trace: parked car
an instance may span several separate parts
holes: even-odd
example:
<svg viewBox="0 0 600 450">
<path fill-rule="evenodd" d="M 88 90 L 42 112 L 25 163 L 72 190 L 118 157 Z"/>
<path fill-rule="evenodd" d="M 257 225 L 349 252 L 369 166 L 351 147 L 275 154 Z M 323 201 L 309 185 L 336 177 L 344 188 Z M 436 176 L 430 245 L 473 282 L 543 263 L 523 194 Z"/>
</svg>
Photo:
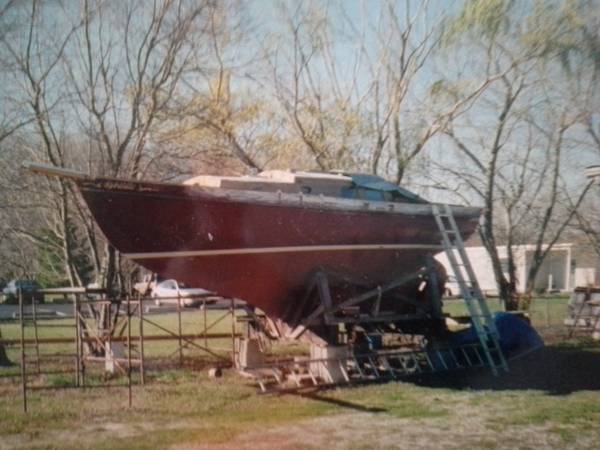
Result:
<svg viewBox="0 0 600 450">
<path fill-rule="evenodd" d="M 33 301 L 40 303 L 44 302 L 44 294 L 38 291 L 42 288 L 35 280 L 24 280 L 11 280 L 2 291 L 5 297 L 5 303 L 18 304 L 18 294 L 20 288 L 23 296 L 24 303 L 30 303 Z"/>
<path fill-rule="evenodd" d="M 214 303 L 216 300 L 215 293 L 201 288 L 189 288 L 173 279 L 168 279 L 156 284 L 152 290 L 151 295 L 157 305 L 169 303 L 177 304 L 177 301 L 180 300 L 182 306 L 197 306 L 203 303 L 203 300 L 208 303 Z"/>
</svg>

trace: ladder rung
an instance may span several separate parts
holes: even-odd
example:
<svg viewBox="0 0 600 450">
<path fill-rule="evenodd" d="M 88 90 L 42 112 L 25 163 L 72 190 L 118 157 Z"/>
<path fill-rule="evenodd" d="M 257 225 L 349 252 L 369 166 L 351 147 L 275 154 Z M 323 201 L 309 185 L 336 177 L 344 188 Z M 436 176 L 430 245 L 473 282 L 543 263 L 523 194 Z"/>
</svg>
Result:
<svg viewBox="0 0 600 450">
<path fill-rule="evenodd" d="M 443 231 L 445 233 L 452 233 L 456 234 L 457 232 L 457 231 L 453 229 L 444 228 L 440 231 Z"/>
</svg>

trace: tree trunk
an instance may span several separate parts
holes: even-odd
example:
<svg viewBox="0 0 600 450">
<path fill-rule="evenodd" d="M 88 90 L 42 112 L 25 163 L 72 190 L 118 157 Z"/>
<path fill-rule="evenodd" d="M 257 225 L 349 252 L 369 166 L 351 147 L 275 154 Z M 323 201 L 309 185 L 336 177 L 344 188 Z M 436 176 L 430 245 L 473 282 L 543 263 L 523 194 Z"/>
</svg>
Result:
<svg viewBox="0 0 600 450">
<path fill-rule="evenodd" d="M 480 232 L 481 239 L 490 257 L 497 286 L 499 296 L 502 300 L 506 311 L 515 311 L 519 308 L 516 290 L 516 284 L 506 279 L 502 269 L 502 265 L 498 253 L 493 236 L 486 235 L 486 228 L 485 223 Z"/>
<path fill-rule="evenodd" d="M 527 275 L 526 286 L 526 293 L 532 293 L 535 287 L 535 280 L 541 266 L 547 253 L 548 252 L 542 251 L 541 246 L 538 246 L 535 250 L 532 259 L 530 268 Z"/>
<path fill-rule="evenodd" d="M 106 289 L 110 292 L 115 293 L 120 293 L 120 281 L 119 270 L 118 257 L 116 249 L 108 242 L 105 246 L 105 253 L 106 257 L 105 262 L 106 266 L 105 285 Z"/>
<path fill-rule="evenodd" d="M 516 273 L 516 266 L 514 258 L 513 247 L 512 221 L 510 219 L 508 228 L 509 232 L 507 238 L 506 248 L 508 268 L 508 277 L 507 298 L 510 300 L 504 304 L 507 311 L 522 309 L 524 305 L 521 305 L 519 301 L 519 296 L 517 290 L 518 281 Z"/>
<path fill-rule="evenodd" d="M 60 221 L 61 231 L 64 237 L 62 244 L 65 267 L 65 271 L 68 277 L 71 286 L 81 286 L 81 279 L 77 270 L 73 252 L 74 242 L 73 244 L 72 228 L 69 223 L 69 206 L 66 185 L 61 181 L 61 213 Z"/>
<path fill-rule="evenodd" d="M 2 334 L 0 330 L 0 367 L 9 367 L 15 365 L 10 360 L 7 355 L 5 349 L 5 348 L 2 342 Z"/>
</svg>

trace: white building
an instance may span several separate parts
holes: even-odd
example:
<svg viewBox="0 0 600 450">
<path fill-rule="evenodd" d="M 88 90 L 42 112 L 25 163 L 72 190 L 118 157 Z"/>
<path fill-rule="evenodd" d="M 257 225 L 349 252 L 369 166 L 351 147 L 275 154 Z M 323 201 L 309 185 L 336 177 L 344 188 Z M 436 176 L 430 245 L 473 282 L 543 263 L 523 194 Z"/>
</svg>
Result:
<svg viewBox="0 0 600 450">
<path fill-rule="evenodd" d="M 592 166 L 588 167 L 585 171 L 585 176 L 586 174 L 587 178 L 595 180 L 595 184 L 596 184 L 600 185 L 600 165 L 596 165 L 598 166 Z"/>
<path fill-rule="evenodd" d="M 554 245 L 545 259 L 536 277 L 535 284 L 535 290 L 539 292 L 568 292 L 578 286 L 590 286 L 600 283 L 600 259 L 588 246 L 569 243 L 562 243 Z M 466 250 L 482 290 L 486 293 L 494 295 L 498 293 L 491 260 L 484 246 L 467 246 Z M 513 247 L 513 251 L 516 268 L 517 288 L 518 292 L 524 292 L 528 273 L 535 249 L 535 245 L 521 245 Z M 453 272 L 443 251 L 435 257 L 443 264 L 450 278 L 447 287 L 455 294 L 459 293 Z M 508 278 L 508 261 L 506 247 L 500 246 L 498 250 L 504 272 Z"/>
</svg>

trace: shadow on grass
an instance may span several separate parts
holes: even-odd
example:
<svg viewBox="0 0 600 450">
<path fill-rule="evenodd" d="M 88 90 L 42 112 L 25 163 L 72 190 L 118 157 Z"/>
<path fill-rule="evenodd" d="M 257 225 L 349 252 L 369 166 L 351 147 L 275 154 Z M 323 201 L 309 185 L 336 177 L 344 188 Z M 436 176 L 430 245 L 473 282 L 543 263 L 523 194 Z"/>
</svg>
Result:
<svg viewBox="0 0 600 450">
<path fill-rule="evenodd" d="M 375 407 L 370 407 L 346 401 L 336 398 L 329 397 L 322 395 L 317 391 L 312 392 L 296 393 L 292 395 L 297 395 L 301 397 L 310 399 L 316 401 L 322 402 L 349 409 L 362 412 L 380 413 L 384 412 L 388 412 L 388 410 L 383 408 Z"/>
<path fill-rule="evenodd" d="M 492 375 L 489 369 L 481 369 L 469 371 L 461 371 L 412 377 L 410 381 L 420 386 L 456 389 L 491 390 L 539 390 L 555 395 L 563 395 L 586 390 L 600 390 L 600 352 L 576 348 L 549 346 L 540 349 L 535 352 L 509 362 L 509 373 L 502 373 L 497 377 Z"/>
</svg>

